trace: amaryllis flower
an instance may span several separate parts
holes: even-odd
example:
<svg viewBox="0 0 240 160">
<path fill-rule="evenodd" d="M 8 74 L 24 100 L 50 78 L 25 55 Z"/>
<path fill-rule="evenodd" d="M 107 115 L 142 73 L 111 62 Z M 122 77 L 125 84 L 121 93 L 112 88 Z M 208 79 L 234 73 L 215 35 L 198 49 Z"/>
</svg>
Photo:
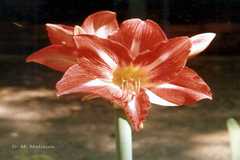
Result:
<svg viewBox="0 0 240 160">
<path fill-rule="evenodd" d="M 210 43 L 203 45 L 204 38 L 209 41 L 209 35 L 204 34 L 207 38 L 198 35 L 196 39 L 200 38 L 202 40 L 196 40 L 185 36 L 172 38 L 168 39 L 158 24 L 150 20 L 143 21 L 139 19 L 131 19 L 126 21 L 121 25 L 120 30 L 109 39 L 99 37 L 95 35 L 87 35 L 82 34 L 73 36 L 75 47 L 63 46 L 59 52 L 64 52 L 66 57 L 66 62 L 64 62 L 64 56 L 61 55 L 61 61 L 59 61 L 59 54 L 50 54 L 49 50 L 45 53 L 44 49 L 36 53 L 28 58 L 29 61 L 34 61 L 51 67 L 57 70 L 64 71 L 68 63 L 73 65 L 67 69 L 63 77 L 56 85 L 58 96 L 69 94 L 80 93 L 84 93 L 102 97 L 118 105 L 125 113 L 134 130 L 138 131 L 142 126 L 145 119 L 148 114 L 151 103 L 163 106 L 179 106 L 192 104 L 203 99 L 212 99 L 212 95 L 209 87 L 196 72 L 186 66 L 186 64 L 189 54 L 195 54 L 200 51 Z M 51 66 L 49 61 L 40 61 L 48 55 L 52 56 Z M 74 62 L 69 62 L 68 56 L 76 55 Z M 197 42 L 202 45 L 201 49 L 194 49 Z"/>
<path fill-rule="evenodd" d="M 190 104 L 205 98 L 211 99 L 212 95 L 208 85 L 192 70 L 185 66 L 191 47 L 191 40 L 187 37 L 178 37 L 162 41 L 161 43 L 157 45 L 150 51 L 142 54 L 138 54 L 134 59 L 130 50 L 121 44 L 111 40 L 103 39 L 94 36 L 82 35 L 75 38 L 79 46 L 78 51 L 85 54 L 85 57 L 81 57 L 78 59 L 78 63 L 70 67 L 65 73 L 62 79 L 57 84 L 57 94 L 60 95 L 71 94 L 80 92 L 94 94 L 105 98 L 119 105 L 125 112 L 134 129 L 139 130 L 148 113 L 151 103 L 163 106 L 176 106 Z M 148 36 L 156 36 L 150 27 L 148 33 L 153 33 Z"/>
<path fill-rule="evenodd" d="M 27 61 L 37 62 L 38 63 L 43 64 L 51 68 L 64 72 L 67 68 L 76 63 L 77 51 L 75 51 L 76 45 L 74 38 L 74 36 L 84 34 L 88 34 L 97 36 L 102 38 L 106 38 L 115 32 L 119 29 L 118 23 L 116 19 L 116 13 L 109 11 L 100 11 L 90 15 L 86 18 L 81 26 L 77 25 L 73 26 L 70 26 L 58 24 L 46 24 L 46 26 L 51 45 L 45 48 L 40 50 L 28 57 Z"/>
</svg>

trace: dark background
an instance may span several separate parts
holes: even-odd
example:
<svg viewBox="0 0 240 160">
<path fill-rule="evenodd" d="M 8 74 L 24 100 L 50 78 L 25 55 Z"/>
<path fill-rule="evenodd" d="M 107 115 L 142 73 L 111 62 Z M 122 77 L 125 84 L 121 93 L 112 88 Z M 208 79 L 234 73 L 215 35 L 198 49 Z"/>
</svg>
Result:
<svg viewBox="0 0 240 160">
<path fill-rule="evenodd" d="M 238 55 L 238 49 L 240 30 L 239 21 L 240 23 L 240 1 L 236 0 L 200 0 L 187 0 L 183 1 L 173 0 L 98 0 L 75 0 L 59 1 L 37 0 L 0 0 L 0 35 L 0 54 L 27 55 L 36 50 L 48 44 L 48 40 L 44 25 L 46 23 L 80 24 L 86 16 L 100 10 L 111 10 L 117 12 L 119 21 L 122 21 L 128 18 L 139 17 L 145 19 L 152 19 L 160 24 L 167 33 L 169 37 L 180 35 L 186 35 L 191 36 L 198 33 L 207 32 L 214 32 L 218 34 L 213 45 L 209 49 L 208 47 L 209 54 L 206 55 L 222 55 L 220 56 Z"/>
</svg>

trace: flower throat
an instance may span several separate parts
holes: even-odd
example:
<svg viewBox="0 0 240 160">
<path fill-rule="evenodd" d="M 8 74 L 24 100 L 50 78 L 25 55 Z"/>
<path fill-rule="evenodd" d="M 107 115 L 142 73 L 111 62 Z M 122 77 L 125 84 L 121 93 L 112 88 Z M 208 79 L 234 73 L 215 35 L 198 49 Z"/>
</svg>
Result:
<svg viewBox="0 0 240 160">
<path fill-rule="evenodd" d="M 142 69 L 140 67 L 129 65 L 131 66 L 121 67 L 117 68 L 113 73 L 113 77 L 112 82 L 121 87 L 121 89 L 134 92 L 136 93 L 140 91 L 141 84 L 142 85 L 148 82 L 146 74 L 146 72 Z"/>
</svg>

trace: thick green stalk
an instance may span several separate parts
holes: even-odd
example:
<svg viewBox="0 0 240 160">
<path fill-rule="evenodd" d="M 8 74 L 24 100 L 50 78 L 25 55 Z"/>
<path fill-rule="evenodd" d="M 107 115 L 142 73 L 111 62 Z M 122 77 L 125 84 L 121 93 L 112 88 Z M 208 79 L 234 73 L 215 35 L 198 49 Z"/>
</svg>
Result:
<svg viewBox="0 0 240 160">
<path fill-rule="evenodd" d="M 236 120 L 232 118 L 231 118 L 227 120 L 227 125 L 230 136 L 230 142 L 232 153 L 232 160 L 240 160 L 240 127 Z"/>
<path fill-rule="evenodd" d="M 132 132 L 131 127 L 128 122 L 125 116 L 122 111 L 123 110 L 117 109 L 116 110 L 116 145 L 117 155 L 118 159 L 116 160 L 132 160 L 133 155 L 132 154 Z"/>
</svg>

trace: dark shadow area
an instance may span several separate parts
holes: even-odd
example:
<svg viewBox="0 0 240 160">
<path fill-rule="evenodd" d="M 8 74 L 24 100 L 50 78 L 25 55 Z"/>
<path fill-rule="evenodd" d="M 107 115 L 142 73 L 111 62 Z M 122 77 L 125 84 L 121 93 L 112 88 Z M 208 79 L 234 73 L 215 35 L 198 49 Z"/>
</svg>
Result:
<svg viewBox="0 0 240 160">
<path fill-rule="evenodd" d="M 45 46 L 49 43 L 45 29 L 44 23 L 56 23 L 72 25 L 76 24 L 80 25 L 86 16 L 96 11 L 103 10 L 111 10 L 116 12 L 120 21 L 130 18 L 137 17 L 145 19 L 151 19 L 159 23 L 168 34 L 169 38 L 178 35 L 184 35 L 191 36 L 198 33 L 207 32 L 215 32 L 217 35 L 214 45 L 207 49 L 212 53 L 208 55 L 221 55 L 219 56 L 239 55 L 236 52 L 239 41 L 240 29 L 240 19 L 238 15 L 240 6 L 239 1 L 233 0 L 210 1 L 204 0 L 200 1 L 196 0 L 187 0 L 183 2 L 175 0 L 165 0 L 161 1 L 153 0 L 148 1 L 142 0 L 92 0 L 88 2 L 80 0 L 71 0 L 67 2 L 61 2 L 42 0 L 26 1 L 14 0 L 10 1 L 4 0 L 0 2 L 0 23 L 1 27 L 0 48 L 0 54 L 24 55 L 28 55 L 34 51 Z"/>
</svg>

